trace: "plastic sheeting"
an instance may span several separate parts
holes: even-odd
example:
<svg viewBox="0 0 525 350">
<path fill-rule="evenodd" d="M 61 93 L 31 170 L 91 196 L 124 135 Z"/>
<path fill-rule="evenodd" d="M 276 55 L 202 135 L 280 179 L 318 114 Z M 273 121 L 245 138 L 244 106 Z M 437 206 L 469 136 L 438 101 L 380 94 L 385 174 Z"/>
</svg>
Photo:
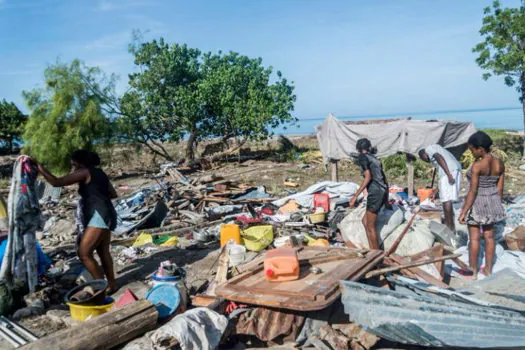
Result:
<svg viewBox="0 0 525 350">
<path fill-rule="evenodd" d="M 313 198 L 315 193 L 325 192 L 329 194 L 331 202 L 335 199 L 346 198 L 351 198 L 356 193 L 359 186 L 352 182 L 337 182 L 325 181 L 313 185 L 304 191 L 281 199 L 272 203 L 280 208 L 289 201 L 293 199 L 302 207 L 313 208 Z"/>
<path fill-rule="evenodd" d="M 359 207 L 353 210 L 340 222 L 338 226 L 345 241 L 349 241 L 359 248 L 369 248 L 368 240 L 367 238 L 365 229 L 362 223 L 362 219 L 366 210 L 365 204 L 361 204 Z M 379 234 L 379 245 L 397 228 L 404 222 L 404 212 L 398 207 L 393 205 L 393 210 L 389 210 L 382 208 L 377 218 L 376 225 L 376 229 Z"/>
<path fill-rule="evenodd" d="M 502 246 L 498 244 L 496 247 L 496 253 L 495 262 L 493 268 L 493 274 L 508 268 L 513 271 L 521 277 L 525 279 L 525 252 L 504 250 Z M 462 261 L 467 264 L 469 263 L 469 257 L 468 246 L 463 246 L 454 252 L 462 255 L 458 258 Z M 478 259 L 478 266 L 480 267 L 485 265 L 485 257 L 484 240 L 482 240 L 480 246 L 480 251 Z M 451 268 L 460 268 L 452 261 L 446 261 L 446 267 Z M 481 280 L 486 278 L 482 273 L 478 273 L 478 279 Z M 450 273 L 456 277 L 462 277 L 454 271 Z"/>
<path fill-rule="evenodd" d="M 210 309 L 201 307 L 189 310 L 182 314 L 176 316 L 170 321 L 158 329 L 148 334 L 154 346 L 154 349 L 170 349 L 170 345 L 163 345 L 169 343 L 169 339 L 176 339 L 182 350 L 191 350 L 195 349 L 206 350 L 212 350 L 217 348 L 224 332 L 228 324 L 228 319 L 224 316 Z"/>
<path fill-rule="evenodd" d="M 416 219 L 411 226 L 394 253 L 403 256 L 409 256 L 417 254 L 432 247 L 435 239 L 429 228 L 430 220 L 418 220 Z M 405 228 L 406 224 L 397 227 L 391 235 L 386 238 L 384 244 L 385 250 L 389 249 Z"/>
<path fill-rule="evenodd" d="M 316 133 L 325 164 L 330 160 L 349 159 L 351 154 L 357 152 L 355 146 L 358 139 L 367 137 L 377 149 L 379 157 L 389 156 L 400 152 L 416 155 L 419 150 L 431 144 L 439 144 L 448 149 L 455 148 L 462 148 L 457 152 L 450 150 L 454 153 L 462 153 L 468 139 L 476 130 L 473 124 L 469 122 L 409 120 L 399 120 L 376 124 L 347 124 L 330 114 L 321 125 L 316 126 Z"/>
</svg>

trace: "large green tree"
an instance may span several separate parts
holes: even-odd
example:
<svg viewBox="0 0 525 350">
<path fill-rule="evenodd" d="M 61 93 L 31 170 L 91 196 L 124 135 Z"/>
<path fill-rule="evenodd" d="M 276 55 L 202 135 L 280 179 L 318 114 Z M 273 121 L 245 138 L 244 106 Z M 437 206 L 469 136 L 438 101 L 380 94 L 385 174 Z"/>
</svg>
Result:
<svg viewBox="0 0 525 350">
<path fill-rule="evenodd" d="M 157 154 L 170 159 L 170 155 L 161 143 L 168 140 L 179 141 L 187 131 L 192 141 L 196 138 L 199 122 L 203 122 L 204 116 L 199 109 L 200 105 L 198 90 L 198 82 L 201 76 L 199 59 L 201 52 L 196 49 L 189 48 L 185 45 L 169 44 L 160 39 L 145 43 L 136 44 L 130 48 L 135 57 L 134 62 L 140 68 L 140 72 L 129 75 L 130 90 L 122 97 L 120 106 L 122 117 L 121 121 L 122 129 L 129 138 L 144 145 Z M 187 152 L 192 159 L 192 151 Z"/>
<path fill-rule="evenodd" d="M 107 80 L 99 68 L 88 67 L 78 60 L 73 60 L 70 64 L 58 63 L 48 67 L 44 73 L 45 86 L 31 91 L 24 91 L 23 95 L 30 110 L 30 115 L 24 132 L 25 151 L 32 155 L 55 171 L 66 172 L 70 167 L 69 155 L 76 149 L 93 149 L 109 140 L 111 133 L 111 121 L 104 110 L 106 96 L 110 96 L 114 86 L 114 79 Z"/>
<path fill-rule="evenodd" d="M 279 72 L 274 76 L 272 67 L 263 67 L 261 58 L 253 59 L 233 52 L 223 55 L 220 51 L 218 54 L 206 53 L 203 58 L 202 70 L 203 77 L 199 87 L 202 95 L 205 96 L 205 110 L 210 117 L 206 120 L 211 122 L 206 128 L 207 136 L 221 137 L 224 141 L 231 138 L 254 139 L 266 138 L 272 135 L 272 130 L 282 124 L 295 122 L 296 118 L 291 115 L 296 97 L 293 92 L 294 88 Z"/>
<path fill-rule="evenodd" d="M 27 120 L 27 116 L 20 111 L 16 105 L 12 102 L 8 102 L 4 99 L 5 100 L 0 101 L 0 139 L 4 144 L 5 149 L 9 151 L 13 151 L 13 146 L 15 141 L 19 141 L 23 132 L 25 124 Z"/>
<path fill-rule="evenodd" d="M 516 87 L 523 110 L 524 126 L 525 124 L 525 4 L 523 0 L 520 7 L 516 8 L 501 8 L 500 1 L 494 1 L 491 7 L 484 8 L 484 16 L 480 34 L 484 37 L 484 41 L 478 44 L 473 48 L 473 52 L 480 54 L 476 60 L 480 67 L 487 72 L 482 75 L 485 80 L 489 79 L 493 75 L 503 77 L 506 85 Z"/>
<path fill-rule="evenodd" d="M 132 49 L 139 72 L 130 75 L 130 90 L 121 98 L 121 107 L 123 128 L 133 139 L 145 145 L 158 154 L 171 158 L 160 142 L 167 140 L 178 141 L 187 136 L 186 159 L 193 160 L 198 142 L 215 136 L 225 140 L 232 138 L 251 139 L 269 137 L 272 128 L 296 120 L 291 114 L 295 102 L 294 87 L 278 72 L 275 76 L 271 67 L 264 67 L 260 58 L 254 59 L 234 53 L 222 54 L 203 53 L 186 45 L 170 44 L 161 39 L 134 45 Z"/>
</svg>

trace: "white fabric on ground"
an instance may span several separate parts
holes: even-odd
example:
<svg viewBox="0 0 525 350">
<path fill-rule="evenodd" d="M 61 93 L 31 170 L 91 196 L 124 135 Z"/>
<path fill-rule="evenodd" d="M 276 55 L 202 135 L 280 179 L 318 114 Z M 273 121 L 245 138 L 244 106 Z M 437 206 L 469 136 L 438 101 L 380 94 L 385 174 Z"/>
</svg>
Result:
<svg viewBox="0 0 525 350">
<path fill-rule="evenodd" d="M 504 250 L 504 249 L 501 245 L 497 244 L 496 247 L 495 261 L 492 272 L 496 273 L 507 268 L 515 272 L 523 278 L 525 278 L 525 252 Z M 469 263 L 469 255 L 468 246 L 464 246 L 456 250 L 455 253 L 462 254 L 459 259 L 468 265 Z M 481 239 L 480 246 L 480 251 L 478 259 L 478 267 L 480 268 L 485 265 L 485 254 L 484 241 Z M 452 260 L 445 262 L 448 268 L 452 267 L 459 268 Z M 453 270 L 450 275 L 457 277 L 462 277 Z M 486 277 L 481 273 L 478 274 L 478 279 L 483 279 Z"/>
<path fill-rule="evenodd" d="M 362 220 L 366 210 L 366 206 L 362 203 L 359 207 L 351 211 L 338 225 L 344 240 L 351 242 L 359 248 L 369 248 L 368 240 L 367 238 L 365 229 L 362 223 Z M 381 244 L 397 227 L 403 223 L 404 219 L 403 211 L 397 206 L 393 206 L 393 210 L 388 210 L 383 207 L 377 216 L 376 229 L 379 235 L 379 244 Z"/>
<path fill-rule="evenodd" d="M 331 202 L 335 199 L 344 198 L 351 198 L 357 191 L 359 187 L 356 183 L 350 182 L 340 182 L 324 181 L 311 186 L 304 191 L 278 200 L 272 203 L 280 208 L 290 200 L 294 199 L 302 207 L 313 208 L 313 199 L 315 193 L 325 192 L 329 194 Z"/>
<path fill-rule="evenodd" d="M 189 310 L 182 314 L 179 314 L 170 321 L 155 331 L 148 333 L 155 350 L 170 349 L 171 347 L 165 345 L 171 339 L 176 339 L 182 350 L 212 350 L 217 348 L 224 332 L 228 324 L 228 319 L 224 316 L 208 308 L 201 307 Z"/>
</svg>

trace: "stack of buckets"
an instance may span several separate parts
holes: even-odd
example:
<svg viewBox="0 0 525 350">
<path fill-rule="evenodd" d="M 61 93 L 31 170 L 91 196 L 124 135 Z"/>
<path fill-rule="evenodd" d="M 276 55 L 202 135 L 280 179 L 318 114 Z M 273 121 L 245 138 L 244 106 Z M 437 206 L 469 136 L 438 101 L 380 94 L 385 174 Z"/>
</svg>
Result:
<svg viewBox="0 0 525 350">
<path fill-rule="evenodd" d="M 187 288 L 186 288 L 184 280 L 185 274 L 183 270 L 170 262 L 163 262 L 157 271 L 152 275 L 152 289 L 146 294 L 146 299 L 155 304 L 165 301 L 168 306 L 164 311 L 158 308 L 159 312 L 159 318 L 164 318 L 174 313 L 181 313 L 186 311 L 188 300 Z M 176 300 L 178 298 L 181 300 Z"/>
<path fill-rule="evenodd" d="M 242 264 L 244 261 L 246 249 L 241 243 L 241 233 L 239 225 L 235 224 L 222 224 L 220 230 L 220 241 L 221 247 L 228 244 L 227 248 L 230 256 L 230 262 L 232 266 L 236 266 Z"/>
</svg>

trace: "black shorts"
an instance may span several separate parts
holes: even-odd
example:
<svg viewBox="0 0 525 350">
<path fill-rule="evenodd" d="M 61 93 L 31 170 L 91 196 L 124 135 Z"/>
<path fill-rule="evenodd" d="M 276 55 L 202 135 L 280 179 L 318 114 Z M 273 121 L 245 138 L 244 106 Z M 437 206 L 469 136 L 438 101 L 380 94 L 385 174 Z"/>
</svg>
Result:
<svg viewBox="0 0 525 350">
<path fill-rule="evenodd" d="M 367 189 L 368 193 L 366 206 L 366 210 L 377 214 L 383 206 L 388 195 L 387 190 L 378 186 L 370 186 L 368 190 Z"/>
</svg>

